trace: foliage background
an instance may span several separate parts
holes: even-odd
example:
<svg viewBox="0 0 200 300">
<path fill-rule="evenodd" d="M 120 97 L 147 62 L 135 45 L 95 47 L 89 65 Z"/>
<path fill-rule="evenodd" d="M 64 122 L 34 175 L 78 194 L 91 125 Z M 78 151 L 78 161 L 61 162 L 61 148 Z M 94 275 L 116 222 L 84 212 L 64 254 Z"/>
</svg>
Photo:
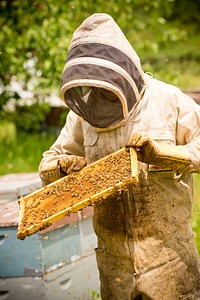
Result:
<svg viewBox="0 0 200 300">
<path fill-rule="evenodd" d="M 0 61 L 1 65 L 0 72 L 0 117 L 8 119 L 8 115 L 5 111 L 5 105 L 13 99 L 19 103 L 21 99 L 21 88 L 25 93 L 26 104 L 31 98 L 31 103 L 43 105 L 46 99 L 55 91 L 58 96 L 61 83 L 61 76 L 67 53 L 67 49 L 73 32 L 85 18 L 96 12 L 105 12 L 110 14 L 117 22 L 141 58 L 144 70 L 153 73 L 155 77 L 183 87 L 192 87 L 198 85 L 200 70 L 199 64 L 200 58 L 200 39 L 199 35 L 200 23 L 200 0 L 150 0 L 112 0 L 108 1 L 102 0 L 87 1 L 83 0 L 61 0 L 57 1 L 51 0 L 36 1 L 32 0 L 1 0 L 0 5 L 0 38 L 1 42 L 0 49 Z M 32 111 L 39 116 L 37 108 L 33 107 Z M 47 109 L 42 107 L 44 116 Z M 16 82 L 19 84 L 16 89 Z"/>
</svg>

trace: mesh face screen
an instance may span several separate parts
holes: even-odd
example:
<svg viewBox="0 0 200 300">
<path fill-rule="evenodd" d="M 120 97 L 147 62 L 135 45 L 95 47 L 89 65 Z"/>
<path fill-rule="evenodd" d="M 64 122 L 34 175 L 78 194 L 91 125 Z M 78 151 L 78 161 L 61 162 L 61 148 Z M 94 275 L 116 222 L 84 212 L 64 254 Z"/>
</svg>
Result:
<svg viewBox="0 0 200 300">
<path fill-rule="evenodd" d="M 97 43 L 88 43 L 86 44 L 81 44 L 71 49 L 69 53 L 67 61 L 69 61 L 74 58 L 85 57 L 92 57 L 104 59 L 114 63 L 118 65 L 124 69 L 131 77 L 134 81 L 140 93 L 143 88 L 145 83 L 143 79 L 138 70 L 133 62 L 127 55 L 116 48 L 108 45 Z"/>
<path fill-rule="evenodd" d="M 104 128 L 117 124 L 125 118 L 139 99 L 139 94 L 145 85 L 143 78 L 132 60 L 124 53 L 114 47 L 97 43 L 88 43 L 86 44 L 80 44 L 70 50 L 69 53 L 66 66 L 63 73 L 62 91 L 64 96 L 64 99 L 67 104 L 73 111 L 95 127 Z M 89 86 L 80 86 L 82 81 L 85 85 Z M 108 91 L 108 87 L 115 92 Z M 120 95 L 120 100 L 115 94 Z M 104 87 L 102 88 L 96 86 L 98 86 Z"/>
<path fill-rule="evenodd" d="M 119 122 L 119 121 L 123 120 L 123 112 L 121 103 L 117 96 L 113 93 L 105 89 L 92 87 L 77 87 L 69 89 L 65 93 L 65 98 L 68 105 L 73 111 L 93 126 L 100 128 L 105 128 Z"/>
<path fill-rule="evenodd" d="M 130 111 L 135 103 L 136 101 L 136 97 L 130 84 L 124 77 L 115 71 L 111 69 L 102 66 L 90 64 L 83 64 L 79 65 L 75 65 L 68 68 L 64 71 L 63 76 L 63 84 L 72 80 L 87 79 L 93 79 L 107 82 L 111 84 L 121 91 L 127 100 L 128 110 Z M 66 100 L 67 104 L 69 103 Z"/>
</svg>

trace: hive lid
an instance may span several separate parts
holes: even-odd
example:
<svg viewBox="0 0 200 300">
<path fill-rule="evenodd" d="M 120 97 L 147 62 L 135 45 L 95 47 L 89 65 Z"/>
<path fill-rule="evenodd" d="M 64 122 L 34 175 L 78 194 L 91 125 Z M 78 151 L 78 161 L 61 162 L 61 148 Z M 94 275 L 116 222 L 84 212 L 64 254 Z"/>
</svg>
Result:
<svg viewBox="0 0 200 300">
<path fill-rule="evenodd" d="M 33 173 L 25 173 L 9 174 L 1 176 L 0 177 L 0 204 L 16 200 L 21 196 L 27 195 L 28 194 L 40 188 L 41 188 L 41 180 L 37 171 Z"/>
</svg>

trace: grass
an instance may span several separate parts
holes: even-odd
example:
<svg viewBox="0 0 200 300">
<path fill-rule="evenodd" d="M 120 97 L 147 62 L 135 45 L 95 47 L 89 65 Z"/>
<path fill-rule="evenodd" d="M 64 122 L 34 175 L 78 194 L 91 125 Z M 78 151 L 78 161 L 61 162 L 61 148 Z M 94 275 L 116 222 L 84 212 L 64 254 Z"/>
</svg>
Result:
<svg viewBox="0 0 200 300">
<path fill-rule="evenodd" d="M 4 123 L 0 125 L 0 140 L 1 144 L 0 151 L 1 162 L 0 167 L 0 175 L 8 174 L 9 173 L 34 172 L 38 171 L 39 163 L 42 157 L 42 153 L 49 148 L 55 139 L 55 135 L 46 133 L 36 134 L 28 134 L 24 132 L 20 132 L 16 131 L 14 124 L 10 123 Z"/>
</svg>

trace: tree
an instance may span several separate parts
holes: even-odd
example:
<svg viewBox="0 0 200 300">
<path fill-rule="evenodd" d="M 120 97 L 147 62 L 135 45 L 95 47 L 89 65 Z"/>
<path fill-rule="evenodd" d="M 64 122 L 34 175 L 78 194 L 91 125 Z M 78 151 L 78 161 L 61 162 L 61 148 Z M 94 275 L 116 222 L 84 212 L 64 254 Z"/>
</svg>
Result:
<svg viewBox="0 0 200 300">
<path fill-rule="evenodd" d="M 96 0 L 92 1 L 82 0 L 57 1 L 51 0 L 35 1 L 37 0 L 2 0 L 0 3 L 0 24 L 1 28 L 0 35 L 1 42 L 0 59 L 1 66 L 0 73 L 0 109 L 1 117 L 6 104 L 12 99 L 18 101 L 22 98 L 21 90 L 29 92 L 24 95 L 26 102 L 31 98 L 34 102 L 41 103 L 55 90 L 58 94 L 61 84 L 61 76 L 65 61 L 68 46 L 72 36 L 73 31 L 77 28 L 84 19 L 95 12 L 101 12 L 105 11 L 113 16 L 137 51 L 143 49 L 153 52 L 157 52 L 161 44 L 182 38 L 183 35 L 177 26 L 168 26 L 176 14 L 174 13 L 178 0 L 154 0 L 150 1 L 146 0 L 112 0 L 108 1 Z M 152 41 L 152 36 L 147 36 L 151 28 L 152 34 L 156 33 L 156 40 Z M 178 19 L 184 15 L 179 4 Z M 195 1 L 191 1 L 193 9 L 196 10 Z"/>
</svg>

